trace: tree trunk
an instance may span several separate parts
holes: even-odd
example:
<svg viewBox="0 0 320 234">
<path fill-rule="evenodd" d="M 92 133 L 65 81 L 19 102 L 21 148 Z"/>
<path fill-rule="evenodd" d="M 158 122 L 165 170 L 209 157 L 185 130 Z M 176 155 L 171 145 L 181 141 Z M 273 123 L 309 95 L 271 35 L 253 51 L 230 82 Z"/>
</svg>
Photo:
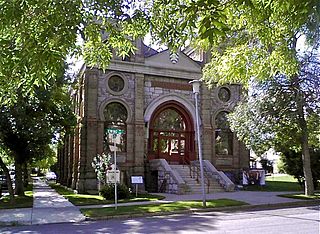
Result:
<svg viewBox="0 0 320 234">
<path fill-rule="evenodd" d="M 20 196 L 24 196 L 24 187 L 22 175 L 22 166 L 19 162 L 18 164 L 16 159 L 15 162 L 15 168 L 16 172 L 15 185 L 15 194 Z"/>
<path fill-rule="evenodd" d="M 307 122 L 306 121 L 304 109 L 305 105 L 305 98 L 303 93 L 299 87 L 298 77 L 294 77 L 294 84 L 297 91 L 296 90 L 297 100 L 297 106 L 298 122 L 300 126 L 301 132 L 300 141 L 302 153 L 303 170 L 305 182 L 304 181 L 305 187 L 305 195 L 312 195 L 314 194 L 314 190 L 313 179 L 311 168 L 311 162 L 309 149 L 308 132 Z"/>
<path fill-rule="evenodd" d="M 29 164 L 25 163 L 23 165 L 23 184 L 25 188 L 27 187 L 29 182 L 29 179 L 28 174 L 29 176 L 28 169 L 28 165 Z"/>
<path fill-rule="evenodd" d="M 302 153 L 303 169 L 305 180 L 305 195 L 307 195 L 309 196 L 314 194 L 314 189 L 313 178 L 311 169 L 311 165 L 310 154 L 308 144 L 308 139 L 303 139 L 302 142 Z M 302 138 L 307 138 L 307 136 L 303 136 Z M 307 134 L 302 134 L 305 135 Z"/>
<path fill-rule="evenodd" d="M 6 176 L 7 180 L 6 180 L 8 188 L 10 199 L 10 203 L 14 203 L 14 192 L 12 184 L 12 181 L 10 176 L 9 171 L 2 159 L 0 156 L 0 165 Z"/>
</svg>

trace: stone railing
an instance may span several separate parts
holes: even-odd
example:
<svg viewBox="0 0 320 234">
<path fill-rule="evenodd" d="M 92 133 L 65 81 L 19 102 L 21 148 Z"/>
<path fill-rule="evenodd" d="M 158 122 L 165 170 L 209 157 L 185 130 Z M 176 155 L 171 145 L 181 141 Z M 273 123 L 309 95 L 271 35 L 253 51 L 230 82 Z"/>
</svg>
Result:
<svg viewBox="0 0 320 234">
<path fill-rule="evenodd" d="M 226 191 L 234 191 L 235 187 L 235 184 L 226 176 L 224 172 L 220 171 L 219 171 L 207 160 L 203 160 L 204 173 L 207 175 L 209 175 L 215 179 L 217 179 L 219 183 L 224 189 Z M 195 165 L 199 166 L 199 161 L 192 161 L 191 163 Z"/>
<path fill-rule="evenodd" d="M 153 170 L 157 170 L 158 172 L 158 188 L 159 190 L 163 190 L 159 192 L 171 193 L 180 194 L 184 194 L 187 189 L 187 184 L 186 186 L 185 182 L 177 172 L 173 170 L 172 169 L 165 159 L 153 159 L 155 160 L 150 160 L 150 169 Z"/>
</svg>

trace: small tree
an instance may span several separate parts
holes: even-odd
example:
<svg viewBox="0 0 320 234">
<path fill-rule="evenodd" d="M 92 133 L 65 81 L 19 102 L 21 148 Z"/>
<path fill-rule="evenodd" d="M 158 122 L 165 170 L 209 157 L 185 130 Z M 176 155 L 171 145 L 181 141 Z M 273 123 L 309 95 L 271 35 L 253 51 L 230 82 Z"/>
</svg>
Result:
<svg viewBox="0 0 320 234">
<path fill-rule="evenodd" d="M 288 150 L 284 152 L 282 152 L 280 159 L 282 163 L 281 168 L 284 172 L 293 176 L 298 180 L 300 185 L 303 186 L 305 178 L 304 179 L 303 164 L 301 156 L 301 152 L 296 152 L 292 150 Z M 320 149 L 310 149 L 310 155 L 312 167 L 311 168 L 313 179 L 313 184 L 315 189 L 317 189 L 318 185 L 318 181 L 320 178 Z"/>
<path fill-rule="evenodd" d="M 98 154 L 93 158 L 92 165 L 96 173 L 98 182 L 99 189 L 100 191 L 101 185 L 106 185 L 106 172 L 109 168 L 111 164 L 110 162 L 111 160 L 111 155 L 108 153 L 101 153 L 103 154 Z"/>
</svg>

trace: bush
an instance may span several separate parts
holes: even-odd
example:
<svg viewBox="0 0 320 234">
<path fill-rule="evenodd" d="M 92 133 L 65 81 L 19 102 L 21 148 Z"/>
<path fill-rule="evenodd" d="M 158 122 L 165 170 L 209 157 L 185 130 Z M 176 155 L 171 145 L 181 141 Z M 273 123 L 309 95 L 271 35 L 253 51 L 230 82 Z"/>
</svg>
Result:
<svg viewBox="0 0 320 234">
<path fill-rule="evenodd" d="M 104 186 L 103 186 L 101 190 L 100 191 L 100 195 L 106 199 L 107 200 L 114 200 L 114 184 L 108 184 Z M 130 192 L 127 186 L 123 184 L 118 184 L 117 187 L 117 198 L 119 199 L 123 199 L 130 198 Z"/>
</svg>

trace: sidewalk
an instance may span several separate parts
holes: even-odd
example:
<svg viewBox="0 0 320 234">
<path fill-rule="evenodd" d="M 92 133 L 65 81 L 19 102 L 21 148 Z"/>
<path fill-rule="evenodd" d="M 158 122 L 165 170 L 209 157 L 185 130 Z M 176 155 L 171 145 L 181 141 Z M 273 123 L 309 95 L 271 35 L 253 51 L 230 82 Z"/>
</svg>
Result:
<svg viewBox="0 0 320 234">
<path fill-rule="evenodd" d="M 74 222 L 79 222 L 85 220 L 85 216 L 82 215 L 78 207 L 76 207 L 61 195 L 55 192 L 55 190 L 50 188 L 46 183 L 40 180 L 34 180 L 34 185 L 33 191 L 34 201 L 33 208 L 7 209 L 0 209 L 0 225 L 21 225 L 40 224 L 51 223 Z"/>
<path fill-rule="evenodd" d="M 15 225 L 28 225 L 52 223 L 81 222 L 85 220 L 85 216 L 83 216 L 77 207 L 72 204 L 52 189 L 44 182 L 40 180 L 34 180 L 34 203 L 33 208 L 9 209 L 0 209 L 0 226 Z M 223 198 L 232 199 L 245 202 L 249 204 L 249 207 L 255 208 L 280 207 L 285 205 L 296 204 L 303 206 L 311 203 L 307 201 L 297 201 L 296 199 L 284 198 L 276 195 L 291 193 L 289 192 L 269 192 L 247 191 L 237 191 L 235 192 L 226 192 L 210 194 L 206 194 L 206 199 L 218 199 Z M 169 194 L 159 194 L 167 197 L 163 200 L 147 202 L 119 203 L 118 206 L 124 206 L 155 203 L 160 203 L 187 200 L 202 200 L 202 195 L 200 194 L 183 195 Z M 81 206 L 81 208 L 89 208 L 114 207 L 114 203 L 109 205 L 101 205 Z"/>
</svg>

